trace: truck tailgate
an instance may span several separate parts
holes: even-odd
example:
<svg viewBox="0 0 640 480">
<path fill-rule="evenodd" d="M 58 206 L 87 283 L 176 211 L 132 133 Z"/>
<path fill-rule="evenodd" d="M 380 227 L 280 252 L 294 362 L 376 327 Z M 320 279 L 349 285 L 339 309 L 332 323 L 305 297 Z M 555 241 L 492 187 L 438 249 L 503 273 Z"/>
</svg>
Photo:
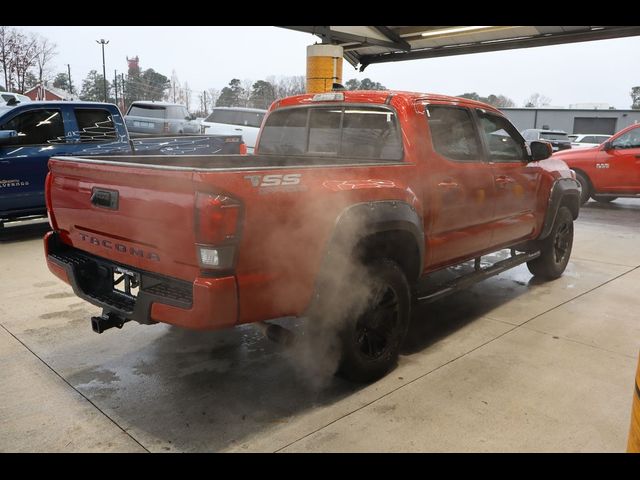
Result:
<svg viewBox="0 0 640 480">
<path fill-rule="evenodd" d="M 195 189 L 192 181 L 193 171 L 167 171 L 161 168 L 142 168 L 133 166 L 105 165 L 52 158 L 49 164 L 52 178 L 47 192 L 49 204 L 54 213 L 56 225 L 64 242 L 98 256 L 148 271 L 160 273 L 191 281 L 199 270 L 195 247 L 194 218 Z"/>
</svg>

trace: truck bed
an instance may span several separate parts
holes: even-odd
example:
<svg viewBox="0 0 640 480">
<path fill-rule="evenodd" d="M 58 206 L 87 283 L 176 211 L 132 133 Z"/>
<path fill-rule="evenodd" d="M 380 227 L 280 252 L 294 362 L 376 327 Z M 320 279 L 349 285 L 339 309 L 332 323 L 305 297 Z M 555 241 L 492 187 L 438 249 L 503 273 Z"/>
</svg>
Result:
<svg viewBox="0 0 640 480">
<path fill-rule="evenodd" d="M 89 158 L 71 157 L 52 157 L 58 160 L 68 160 L 76 162 L 105 163 L 125 166 L 130 163 L 143 166 L 174 167 L 180 169 L 205 169 L 209 170 L 281 168 L 290 167 L 341 166 L 355 165 L 362 166 L 395 165 L 404 163 L 400 161 L 377 160 L 358 158 L 350 158 L 330 156 L 284 156 L 267 154 L 249 155 L 221 155 L 152 155 L 136 156 L 126 155 L 93 156 Z"/>
</svg>

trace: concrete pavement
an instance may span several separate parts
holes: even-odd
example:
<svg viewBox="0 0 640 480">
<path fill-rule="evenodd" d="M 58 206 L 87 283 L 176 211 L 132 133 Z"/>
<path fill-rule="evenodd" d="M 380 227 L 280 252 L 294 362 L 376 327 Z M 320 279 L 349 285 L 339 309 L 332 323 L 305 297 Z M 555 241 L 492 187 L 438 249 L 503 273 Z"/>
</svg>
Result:
<svg viewBox="0 0 640 480">
<path fill-rule="evenodd" d="M 0 235 L 1 280 L 0 317 L 0 451 L 292 451 L 541 452 L 623 452 L 626 446 L 635 371 L 640 340 L 640 323 L 636 314 L 640 286 L 640 200 L 619 200 L 606 206 L 589 201 L 576 224 L 574 250 L 565 276 L 551 283 L 534 281 L 524 265 L 437 302 L 416 308 L 397 368 L 382 380 L 366 387 L 356 386 L 335 378 L 309 378 L 296 354 L 266 340 L 251 325 L 220 332 L 197 333 L 163 325 L 143 326 L 132 322 L 99 335 L 92 332 L 88 320 L 100 310 L 75 297 L 70 288 L 49 273 L 43 261 L 41 234 L 47 229 L 34 223 L 7 227 Z"/>
</svg>

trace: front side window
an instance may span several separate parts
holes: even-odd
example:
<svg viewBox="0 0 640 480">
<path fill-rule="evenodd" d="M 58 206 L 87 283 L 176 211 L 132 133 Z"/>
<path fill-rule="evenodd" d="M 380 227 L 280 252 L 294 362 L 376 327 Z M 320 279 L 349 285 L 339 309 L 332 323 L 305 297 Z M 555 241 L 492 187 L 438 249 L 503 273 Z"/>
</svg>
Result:
<svg viewBox="0 0 640 480">
<path fill-rule="evenodd" d="M 261 135 L 259 149 L 260 153 L 307 154 L 312 155 L 331 155 L 339 157 L 376 159 L 383 160 L 402 160 L 402 145 L 395 112 L 387 109 L 365 106 L 322 106 L 318 107 L 284 109 L 272 112 L 267 119 Z"/>
<path fill-rule="evenodd" d="M 612 142 L 612 147 L 619 149 L 640 148 L 640 128 L 636 128 L 625 133 Z"/>
<path fill-rule="evenodd" d="M 529 157 L 524 145 L 523 139 L 512 124 L 505 118 L 479 110 L 477 110 L 481 132 L 486 142 L 489 155 L 489 160 L 495 162 L 520 162 L 527 161 Z"/>
<path fill-rule="evenodd" d="M 452 160 L 461 161 L 481 161 L 480 146 L 469 110 L 464 108 L 440 105 L 429 105 L 426 111 L 434 149 L 438 153 Z"/>
<path fill-rule="evenodd" d="M 0 126 L 0 130 L 16 130 L 18 136 L 9 140 L 9 142 L 2 142 L 14 145 L 33 145 L 44 144 L 65 143 L 65 137 L 64 125 L 62 117 L 61 111 L 57 109 L 47 109 L 45 110 L 29 111 L 22 113 Z"/>
<path fill-rule="evenodd" d="M 79 129 L 80 143 L 117 140 L 117 133 L 110 112 L 102 109 L 76 109 L 75 113 L 77 120 Z"/>
</svg>

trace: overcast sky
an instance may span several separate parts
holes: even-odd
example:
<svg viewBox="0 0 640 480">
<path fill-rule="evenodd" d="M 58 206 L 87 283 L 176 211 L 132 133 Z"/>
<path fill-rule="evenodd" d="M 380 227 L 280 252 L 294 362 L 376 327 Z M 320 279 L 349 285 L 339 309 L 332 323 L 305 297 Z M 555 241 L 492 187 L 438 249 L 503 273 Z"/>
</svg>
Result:
<svg viewBox="0 0 640 480">
<path fill-rule="evenodd" d="M 90 70 L 102 71 L 101 46 L 94 41 L 103 38 L 110 41 L 105 48 L 107 79 L 113 79 L 114 70 L 127 73 L 126 57 L 139 56 L 141 69 L 151 68 L 169 77 L 174 69 L 183 84 L 186 80 L 194 92 L 210 88 L 222 89 L 233 78 L 257 80 L 270 76 L 306 75 L 306 46 L 320 41 L 316 36 L 275 27 L 261 26 L 156 27 L 148 26 L 115 27 L 45 26 L 21 26 L 15 28 L 41 34 L 57 44 L 58 54 L 54 60 L 56 72 L 66 72 L 66 65 L 70 63 L 72 80 L 77 87 Z M 606 103 L 617 108 L 630 109 L 630 89 L 640 84 L 640 36 L 617 39 L 487 53 L 371 65 L 361 74 L 344 60 L 343 80 L 369 78 L 393 89 L 456 95 L 474 91 L 483 96 L 503 94 L 521 106 L 533 92 L 551 98 L 551 105 L 562 106 L 578 103 Z"/>
</svg>

